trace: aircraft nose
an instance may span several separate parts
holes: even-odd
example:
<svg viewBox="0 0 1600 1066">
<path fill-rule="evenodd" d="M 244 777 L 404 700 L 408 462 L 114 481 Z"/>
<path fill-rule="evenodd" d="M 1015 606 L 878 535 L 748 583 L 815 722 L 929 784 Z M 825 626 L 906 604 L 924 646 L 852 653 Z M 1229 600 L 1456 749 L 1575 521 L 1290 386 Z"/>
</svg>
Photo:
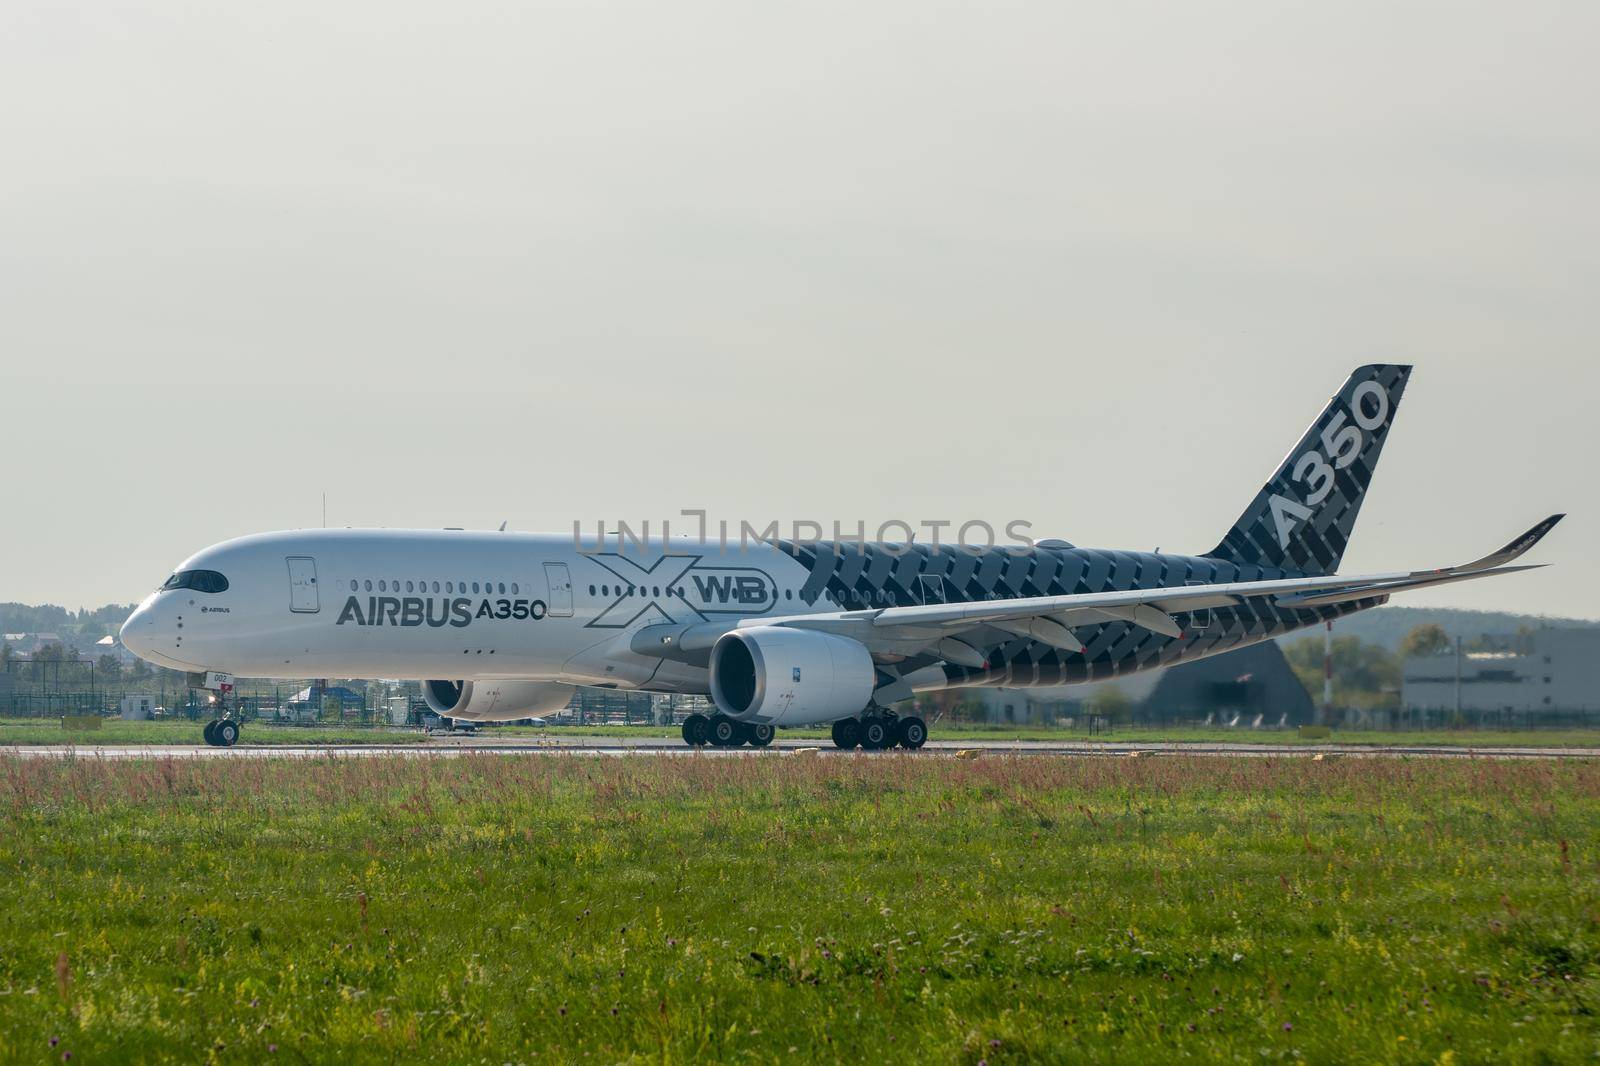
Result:
<svg viewBox="0 0 1600 1066">
<path fill-rule="evenodd" d="M 146 659 L 154 644 L 153 622 L 148 605 L 141 605 L 126 620 L 118 633 L 123 645 L 136 655 Z"/>
</svg>

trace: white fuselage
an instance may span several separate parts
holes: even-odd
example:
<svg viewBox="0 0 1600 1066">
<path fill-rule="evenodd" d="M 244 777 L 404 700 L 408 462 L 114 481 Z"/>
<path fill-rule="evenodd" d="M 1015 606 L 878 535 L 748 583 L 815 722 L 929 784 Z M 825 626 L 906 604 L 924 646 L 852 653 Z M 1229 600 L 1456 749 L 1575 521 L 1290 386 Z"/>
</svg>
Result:
<svg viewBox="0 0 1600 1066">
<path fill-rule="evenodd" d="M 214 577 L 150 594 L 127 621 L 122 637 L 129 648 L 150 661 L 186 671 L 214 670 L 255 677 L 379 677 L 417 680 L 523 678 L 672 692 L 707 692 L 705 668 L 634 653 L 629 636 L 649 624 L 728 622 L 838 610 L 826 598 L 807 603 L 801 593 L 809 572 L 789 554 L 763 543 L 738 548 L 687 540 L 595 544 L 578 545 L 572 536 L 499 532 L 341 529 L 280 532 L 243 537 L 207 548 L 184 562 L 174 576 L 200 572 L 226 579 L 223 592 Z"/>
</svg>

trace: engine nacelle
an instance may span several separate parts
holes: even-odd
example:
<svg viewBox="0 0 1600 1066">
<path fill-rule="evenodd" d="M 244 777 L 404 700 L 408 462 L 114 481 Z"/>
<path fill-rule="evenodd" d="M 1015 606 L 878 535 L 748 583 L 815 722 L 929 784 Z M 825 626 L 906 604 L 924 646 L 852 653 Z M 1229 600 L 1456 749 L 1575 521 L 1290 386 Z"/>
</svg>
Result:
<svg viewBox="0 0 1600 1066">
<path fill-rule="evenodd" d="M 861 712 L 868 705 L 876 684 L 876 672 L 868 649 L 857 641 L 817 631 L 771 626 L 761 626 L 727 632 L 713 645 L 709 667 L 711 695 L 719 711 L 735 719 L 773 725 L 794 726 L 829 722 Z"/>
<path fill-rule="evenodd" d="M 432 680 L 421 684 L 424 700 L 429 708 L 439 715 L 475 722 L 510 721 L 556 712 L 566 707 L 575 690 L 573 686 L 552 682 L 513 680 L 460 681 Z"/>
</svg>

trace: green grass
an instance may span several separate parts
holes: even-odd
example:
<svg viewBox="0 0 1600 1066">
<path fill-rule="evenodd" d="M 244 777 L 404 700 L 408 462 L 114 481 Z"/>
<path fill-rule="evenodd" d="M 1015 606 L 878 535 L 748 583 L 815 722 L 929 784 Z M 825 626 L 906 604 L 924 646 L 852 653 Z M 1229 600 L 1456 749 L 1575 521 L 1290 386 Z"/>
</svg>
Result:
<svg viewBox="0 0 1600 1066">
<path fill-rule="evenodd" d="M 611 759 L 538 756 L 247 760 L 0 760 L 0 1061 L 81 1061 L 886 1061 L 978 1063 L 1200 1059 L 1348 1061 L 1579 1061 L 1600 1050 L 1600 766 L 1585 761 L 1208 759 L 1092 760 L 991 757 L 970 762 L 914 756 Z"/>
<path fill-rule="evenodd" d="M 1051 727 L 935 723 L 929 726 L 931 740 L 1014 741 L 1046 741 L 1071 744 L 1180 742 L 1262 744 L 1335 745 L 1600 747 L 1600 730 L 1433 730 L 1421 731 L 1335 730 L 1327 740 L 1305 740 L 1293 730 L 1257 730 L 1183 726 L 1136 728 L 1124 727 L 1095 733 Z M 484 737 L 591 736 L 642 738 L 680 736 L 680 726 L 564 725 L 551 727 L 489 726 L 480 731 Z M 780 729 L 778 739 L 827 739 L 829 729 Z"/>
<path fill-rule="evenodd" d="M 104 720 L 100 729 L 87 731 L 64 729 L 59 718 L 0 719 L 0 748 L 18 745 L 74 745 L 86 747 L 124 745 L 204 745 L 203 732 L 204 722 L 176 720 L 150 721 L 126 721 L 110 718 Z M 305 726 L 246 723 L 240 733 L 239 744 L 278 746 L 330 744 L 394 744 L 419 743 L 427 739 L 420 731 L 346 726 Z"/>
<path fill-rule="evenodd" d="M 1395 731 L 1335 729 L 1327 739 L 1302 739 L 1295 730 L 1254 730 L 1180 726 L 1140 728 L 1116 728 L 1091 735 L 1084 732 L 1030 727 L 958 727 L 932 726 L 929 737 L 947 739 L 986 739 L 1047 740 L 1095 743 L 1133 743 L 1176 742 L 1258 744 L 1328 745 L 1449 746 L 1476 747 L 1524 746 L 1545 747 L 1600 747 L 1600 730 L 1429 730 Z"/>
</svg>

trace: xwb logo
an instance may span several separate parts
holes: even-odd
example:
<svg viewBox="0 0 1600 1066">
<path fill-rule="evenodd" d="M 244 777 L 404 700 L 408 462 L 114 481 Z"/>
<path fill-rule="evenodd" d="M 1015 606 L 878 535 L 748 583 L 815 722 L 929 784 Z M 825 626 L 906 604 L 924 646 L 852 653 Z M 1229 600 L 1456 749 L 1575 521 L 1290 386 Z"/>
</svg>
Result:
<svg viewBox="0 0 1600 1066">
<path fill-rule="evenodd" d="M 647 561 L 619 554 L 588 555 L 597 567 L 590 590 L 603 606 L 597 617 L 587 624 L 590 628 L 624 628 L 637 622 L 695 622 L 726 615 L 748 616 L 769 612 L 778 604 L 777 583 L 763 570 L 756 567 L 719 565 L 699 555 L 663 555 Z"/>
</svg>

